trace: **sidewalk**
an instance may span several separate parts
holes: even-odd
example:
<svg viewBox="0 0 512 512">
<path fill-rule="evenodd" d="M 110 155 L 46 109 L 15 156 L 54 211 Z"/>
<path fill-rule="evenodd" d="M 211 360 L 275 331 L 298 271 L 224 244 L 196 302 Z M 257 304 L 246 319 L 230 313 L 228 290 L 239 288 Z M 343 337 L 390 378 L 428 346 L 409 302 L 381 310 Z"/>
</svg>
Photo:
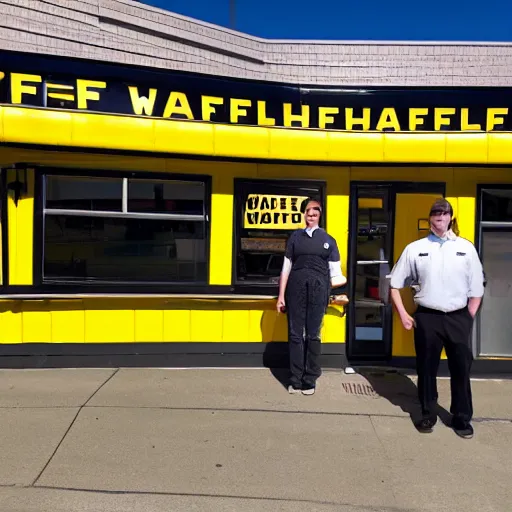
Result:
<svg viewBox="0 0 512 512">
<path fill-rule="evenodd" d="M 314 396 L 288 395 L 282 383 L 268 369 L 157 369 L 81 370 L 0 370 L 0 451 L 0 512 L 57 512 L 92 511 L 154 512 L 227 511 L 231 512 L 306 511 L 509 511 L 512 503 L 512 380 L 474 380 L 473 385 L 475 412 L 475 439 L 461 440 L 440 421 L 432 435 L 420 435 L 413 427 L 409 413 L 416 411 L 415 385 L 409 377 L 377 370 L 359 376 L 325 371 Z M 449 409 L 449 380 L 439 379 L 440 403 Z"/>
</svg>

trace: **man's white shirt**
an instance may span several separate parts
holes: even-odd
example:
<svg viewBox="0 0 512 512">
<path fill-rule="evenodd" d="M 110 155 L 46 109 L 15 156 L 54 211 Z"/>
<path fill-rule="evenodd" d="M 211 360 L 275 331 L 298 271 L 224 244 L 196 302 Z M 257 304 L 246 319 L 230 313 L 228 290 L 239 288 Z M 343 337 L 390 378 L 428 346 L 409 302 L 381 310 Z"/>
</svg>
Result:
<svg viewBox="0 0 512 512">
<path fill-rule="evenodd" d="M 445 312 L 449 312 L 464 308 L 467 304 L 469 297 L 482 297 L 484 293 L 484 279 L 482 265 L 474 245 L 468 240 L 458 237 L 450 237 L 444 241 L 432 234 L 427 237 L 411 243 L 406 247 L 390 274 L 390 287 L 399 289 L 410 285 L 414 291 L 414 301 L 421 306 Z"/>
</svg>

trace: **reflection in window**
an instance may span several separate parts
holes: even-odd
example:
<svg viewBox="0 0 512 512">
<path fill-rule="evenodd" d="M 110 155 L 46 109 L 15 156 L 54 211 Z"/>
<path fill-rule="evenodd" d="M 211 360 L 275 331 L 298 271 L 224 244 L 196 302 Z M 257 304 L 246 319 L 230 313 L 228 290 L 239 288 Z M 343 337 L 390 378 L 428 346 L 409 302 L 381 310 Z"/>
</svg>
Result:
<svg viewBox="0 0 512 512">
<path fill-rule="evenodd" d="M 358 307 L 355 311 L 355 339 L 359 341 L 381 341 L 384 339 L 382 309 L 381 307 Z"/>
<path fill-rule="evenodd" d="M 47 209 L 61 209 L 95 211 L 122 211 L 122 180 L 113 178 L 101 178 L 93 177 L 85 178 L 81 177 L 59 176 L 52 175 L 46 177 L 46 188 L 45 192 Z"/>
<path fill-rule="evenodd" d="M 85 281 L 103 280 L 110 281 L 206 281 L 205 240 L 203 222 L 146 219 L 82 217 L 78 216 L 51 216 L 47 217 L 45 225 L 45 277 L 49 279 L 66 278 Z"/>
<path fill-rule="evenodd" d="M 300 184 L 266 180 L 247 181 L 243 180 L 235 180 L 235 191 L 238 203 L 237 212 L 237 240 L 236 279 L 239 283 L 276 285 L 279 280 L 287 240 L 293 230 L 304 227 L 303 213 L 307 202 L 311 197 L 322 202 L 321 186 L 307 182 L 303 186 Z"/>
<path fill-rule="evenodd" d="M 128 183 L 128 211 L 139 212 L 166 213 L 195 214 L 203 215 L 204 211 L 204 200 L 205 194 L 203 182 L 182 182 L 178 181 L 172 182 L 164 181 L 134 180 L 130 179 Z"/>
<path fill-rule="evenodd" d="M 199 181 L 190 183 L 176 182 L 176 191 L 172 180 L 144 180 L 138 185 L 137 180 L 123 178 L 101 179 L 86 177 L 46 176 L 46 195 L 44 241 L 44 279 L 54 281 L 99 282 L 207 282 L 207 253 L 205 212 L 205 184 Z M 134 194 L 135 208 L 139 207 L 139 211 L 129 211 L 131 190 Z M 119 194 L 117 201 L 120 206 L 114 210 L 114 192 Z M 109 202 L 104 201 L 104 197 L 110 197 Z"/>
<path fill-rule="evenodd" d="M 512 231 L 483 231 L 482 238 L 483 263 L 487 282 L 484 297 L 479 315 L 480 333 L 480 355 L 497 356 L 512 356 L 512 317 L 510 313 L 512 309 Z"/>
<path fill-rule="evenodd" d="M 482 221 L 507 222 L 512 222 L 512 189 L 494 189 L 490 190 L 482 190 Z"/>
<path fill-rule="evenodd" d="M 357 221 L 358 236 L 357 241 L 357 261 L 388 260 L 387 250 L 388 244 L 388 218 L 387 191 L 380 192 L 363 192 L 358 198 Z"/>
</svg>

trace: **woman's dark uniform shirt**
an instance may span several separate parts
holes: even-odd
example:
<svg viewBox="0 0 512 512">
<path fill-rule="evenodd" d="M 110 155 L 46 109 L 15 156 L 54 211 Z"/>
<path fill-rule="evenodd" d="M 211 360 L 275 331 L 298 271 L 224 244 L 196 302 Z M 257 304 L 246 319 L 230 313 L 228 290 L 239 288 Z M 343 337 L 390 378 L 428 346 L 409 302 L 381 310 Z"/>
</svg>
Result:
<svg viewBox="0 0 512 512">
<path fill-rule="evenodd" d="M 306 273 L 312 275 L 325 277 L 328 284 L 330 278 L 341 275 L 340 256 L 336 242 L 334 238 L 321 228 L 314 228 L 313 230 L 303 229 L 299 229 L 293 232 L 288 241 L 285 254 L 285 258 L 289 260 L 291 264 L 291 276 L 296 273 Z"/>
</svg>

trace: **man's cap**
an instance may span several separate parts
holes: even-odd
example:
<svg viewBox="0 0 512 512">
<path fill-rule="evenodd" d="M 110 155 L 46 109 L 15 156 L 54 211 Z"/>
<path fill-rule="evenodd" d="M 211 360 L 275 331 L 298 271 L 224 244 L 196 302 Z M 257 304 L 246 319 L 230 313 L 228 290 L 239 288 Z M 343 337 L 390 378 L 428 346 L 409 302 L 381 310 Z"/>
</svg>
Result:
<svg viewBox="0 0 512 512">
<path fill-rule="evenodd" d="M 430 216 L 436 213 L 442 212 L 444 213 L 449 212 L 452 217 L 453 215 L 453 209 L 451 205 L 446 199 L 442 198 L 435 200 L 435 202 L 431 205 L 429 216 Z"/>
</svg>

